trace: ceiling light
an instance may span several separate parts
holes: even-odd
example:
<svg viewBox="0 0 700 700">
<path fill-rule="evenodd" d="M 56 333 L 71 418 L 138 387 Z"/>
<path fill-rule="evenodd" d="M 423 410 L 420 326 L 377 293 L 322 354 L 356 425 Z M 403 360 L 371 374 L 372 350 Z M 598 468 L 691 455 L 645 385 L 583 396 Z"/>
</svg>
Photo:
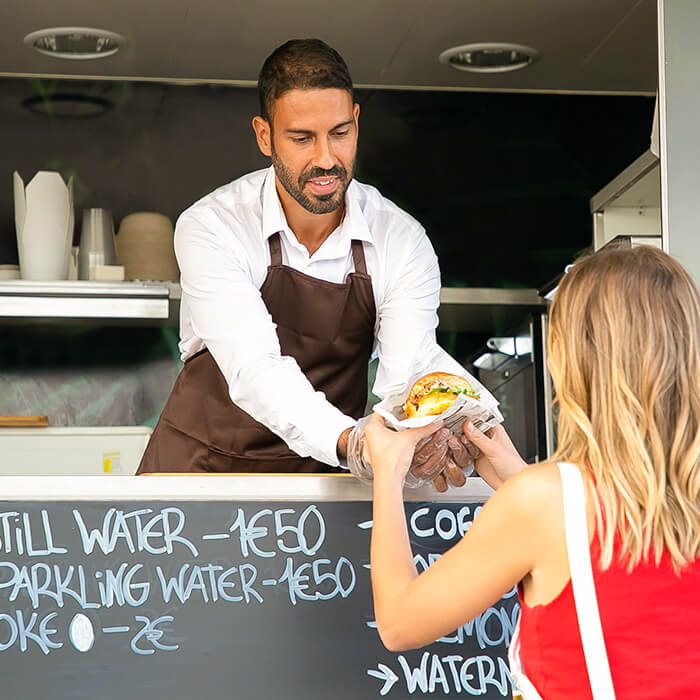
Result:
<svg viewBox="0 0 700 700">
<path fill-rule="evenodd" d="M 57 58 L 74 59 L 80 60 L 106 57 L 115 54 L 126 42 L 125 37 L 112 32 L 100 29 L 80 27 L 54 27 L 33 32 L 24 37 L 24 43 L 43 54 Z"/>
<path fill-rule="evenodd" d="M 538 58 L 539 54 L 535 49 L 522 45 L 506 43 L 473 43 L 448 49 L 440 54 L 439 59 L 441 63 L 449 64 L 455 69 L 472 72 L 491 73 L 512 71 L 524 68 L 531 64 Z"/>
<path fill-rule="evenodd" d="M 25 99 L 21 106 L 38 115 L 60 118 L 78 118 L 99 116 L 112 107 L 112 103 L 108 100 L 99 96 L 70 93 L 56 93 L 49 96 L 35 96 Z"/>
</svg>

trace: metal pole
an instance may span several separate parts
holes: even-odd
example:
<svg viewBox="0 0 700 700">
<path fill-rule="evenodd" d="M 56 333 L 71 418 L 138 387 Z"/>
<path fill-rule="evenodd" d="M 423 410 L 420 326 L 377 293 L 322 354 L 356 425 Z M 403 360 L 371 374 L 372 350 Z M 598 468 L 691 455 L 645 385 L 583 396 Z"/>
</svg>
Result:
<svg viewBox="0 0 700 700">
<path fill-rule="evenodd" d="M 698 115 L 700 111 L 700 80 L 697 75 L 700 62 L 700 43 L 697 38 L 700 28 L 700 2 L 696 0 L 657 0 L 658 16 L 659 112 L 659 140 L 661 168 L 661 203 L 663 248 L 681 262 L 694 278 L 696 284 L 700 285 L 700 135 L 698 131 Z"/>
</svg>

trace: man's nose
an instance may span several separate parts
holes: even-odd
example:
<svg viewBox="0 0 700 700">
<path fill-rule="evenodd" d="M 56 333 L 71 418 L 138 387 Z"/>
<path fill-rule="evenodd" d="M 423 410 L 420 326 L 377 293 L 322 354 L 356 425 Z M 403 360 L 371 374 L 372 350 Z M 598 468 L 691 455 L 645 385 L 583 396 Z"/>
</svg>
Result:
<svg viewBox="0 0 700 700">
<path fill-rule="evenodd" d="M 315 161 L 314 165 L 325 170 L 329 170 L 337 163 L 330 143 L 328 139 L 321 138 L 316 141 Z"/>
</svg>

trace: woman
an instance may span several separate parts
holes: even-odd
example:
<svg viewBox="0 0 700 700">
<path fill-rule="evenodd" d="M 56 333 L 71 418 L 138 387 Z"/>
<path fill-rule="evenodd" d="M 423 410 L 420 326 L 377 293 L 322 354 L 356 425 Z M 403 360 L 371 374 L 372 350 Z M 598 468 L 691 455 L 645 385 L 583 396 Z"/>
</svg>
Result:
<svg viewBox="0 0 700 700">
<path fill-rule="evenodd" d="M 695 698 L 700 682 L 700 297 L 687 273 L 668 255 L 644 245 L 635 249 L 603 251 L 578 261 L 560 284 L 550 313 L 549 367 L 558 401 L 558 450 L 552 462 L 526 467 L 499 426 L 487 436 L 465 425 L 465 434 L 483 453 L 474 466 L 495 491 L 462 541 L 419 576 L 413 563 L 402 501 L 402 484 L 417 442 L 439 426 L 393 433 L 375 416 L 367 430 L 367 453 L 374 470 L 374 519 L 371 549 L 371 569 L 377 626 L 383 642 L 391 651 L 423 646 L 448 633 L 485 610 L 518 583 L 521 606 L 520 655 L 526 675 L 543 698 L 592 698 L 573 599 L 565 535 L 560 472 L 555 461 L 575 463 L 583 478 L 590 552 L 604 639 L 616 698 Z"/>
</svg>

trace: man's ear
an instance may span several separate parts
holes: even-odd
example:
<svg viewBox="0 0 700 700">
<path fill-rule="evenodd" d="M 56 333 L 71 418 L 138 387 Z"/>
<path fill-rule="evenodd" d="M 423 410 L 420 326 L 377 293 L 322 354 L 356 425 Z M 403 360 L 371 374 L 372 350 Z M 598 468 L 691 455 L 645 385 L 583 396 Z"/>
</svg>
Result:
<svg viewBox="0 0 700 700">
<path fill-rule="evenodd" d="M 357 102 L 353 106 L 353 117 L 355 122 L 356 130 L 359 134 L 359 122 L 360 106 Z"/>
<path fill-rule="evenodd" d="M 252 126 L 255 133 L 257 142 L 259 149 L 263 155 L 270 157 L 272 153 L 272 146 L 271 142 L 272 136 L 271 130 L 269 122 L 260 116 L 255 116 L 252 121 Z"/>
</svg>

